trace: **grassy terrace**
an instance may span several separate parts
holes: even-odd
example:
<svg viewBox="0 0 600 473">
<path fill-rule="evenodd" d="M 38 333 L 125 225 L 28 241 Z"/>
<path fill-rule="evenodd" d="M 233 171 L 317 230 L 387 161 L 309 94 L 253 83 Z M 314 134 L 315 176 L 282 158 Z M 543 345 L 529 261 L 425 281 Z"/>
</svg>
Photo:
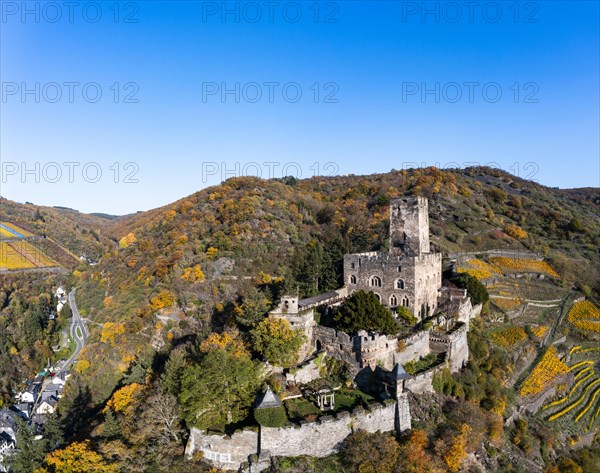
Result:
<svg viewBox="0 0 600 473">
<path fill-rule="evenodd" d="M 313 416 L 328 415 L 343 411 L 349 411 L 360 406 L 365 407 L 376 400 L 373 397 L 359 390 L 345 390 L 341 389 L 335 392 L 335 410 L 331 411 L 321 411 L 315 403 L 305 397 L 285 400 L 284 404 L 289 420 L 297 422 L 304 419 L 308 416 Z"/>
<path fill-rule="evenodd" d="M 423 357 L 418 360 L 414 360 L 407 363 L 402 366 L 408 374 L 415 375 L 426 371 L 438 365 L 439 365 L 445 361 L 445 353 L 431 353 Z"/>
</svg>

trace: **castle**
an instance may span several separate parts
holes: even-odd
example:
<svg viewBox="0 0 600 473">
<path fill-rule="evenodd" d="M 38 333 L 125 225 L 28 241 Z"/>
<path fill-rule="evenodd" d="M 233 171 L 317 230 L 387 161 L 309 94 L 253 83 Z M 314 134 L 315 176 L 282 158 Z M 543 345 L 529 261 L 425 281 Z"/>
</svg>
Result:
<svg viewBox="0 0 600 473">
<path fill-rule="evenodd" d="M 338 290 L 305 299 L 286 295 L 269 316 L 287 319 L 293 328 L 301 330 L 307 339 L 300 351 L 298 368 L 284 376 L 289 384 L 303 384 L 319 378 L 319 370 L 315 363 L 315 354 L 323 354 L 344 361 L 354 376 L 356 385 L 360 384 L 361 374 L 370 373 L 369 380 L 378 379 L 379 396 L 385 403 L 371 405 L 368 410 L 356 409 L 352 412 L 341 412 L 334 416 L 322 416 L 315 422 L 302 422 L 295 427 L 245 429 L 230 436 L 211 435 L 192 428 L 186 451 L 187 455 L 199 450 L 218 467 L 253 472 L 267 468 L 270 456 L 293 456 L 297 455 L 326 456 L 339 450 L 344 440 L 353 430 L 362 429 L 369 431 L 404 431 L 412 428 L 408 393 L 433 392 L 432 381 L 435 374 L 448 367 L 453 373 L 463 368 L 468 360 L 467 331 L 471 317 L 480 315 L 481 306 L 473 306 L 465 290 L 442 287 L 442 253 L 431 251 L 429 236 L 428 201 L 422 197 L 403 197 L 390 203 L 390 231 L 389 252 L 373 252 L 344 255 L 344 286 Z M 419 329 L 404 338 L 360 331 L 355 336 L 316 323 L 315 310 L 339 305 L 354 292 L 359 290 L 371 291 L 394 313 L 400 305 L 406 307 L 421 321 L 427 320 L 431 329 Z M 436 362 L 426 370 L 409 376 L 401 366 L 431 354 L 436 356 Z"/>
</svg>

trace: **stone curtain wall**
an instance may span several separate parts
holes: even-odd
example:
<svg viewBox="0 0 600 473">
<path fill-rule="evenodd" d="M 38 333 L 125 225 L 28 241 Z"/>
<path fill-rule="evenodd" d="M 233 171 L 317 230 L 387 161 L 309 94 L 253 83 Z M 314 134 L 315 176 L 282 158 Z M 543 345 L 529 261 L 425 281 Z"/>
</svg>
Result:
<svg viewBox="0 0 600 473">
<path fill-rule="evenodd" d="M 459 371 L 464 367 L 468 361 L 469 355 L 469 350 L 467 340 L 467 325 L 463 325 L 450 335 L 450 349 L 449 353 L 450 369 L 453 373 Z"/>
<path fill-rule="evenodd" d="M 394 365 L 395 354 L 397 351 L 398 341 L 396 337 L 387 336 L 374 333 L 369 333 L 361 330 L 355 338 L 354 344 L 359 347 L 359 362 L 361 367 L 369 366 L 374 369 L 379 363 L 386 369 L 391 370 Z"/>
<path fill-rule="evenodd" d="M 232 436 L 210 435 L 192 427 L 186 450 L 186 456 L 202 450 L 205 458 L 217 467 L 236 470 L 252 455 L 258 454 L 272 456 L 291 456 L 308 455 L 318 457 L 324 457 L 339 451 L 346 437 L 354 431 L 362 429 L 371 432 L 387 432 L 395 430 L 397 402 L 387 400 L 384 404 L 372 404 L 367 410 L 357 409 L 352 412 L 342 412 L 334 416 L 324 416 L 315 422 L 304 422 L 293 427 L 277 428 L 261 427 L 260 433 L 249 429 L 235 432 Z M 403 411 L 400 417 L 405 424 L 410 421 L 410 413 Z"/>
<path fill-rule="evenodd" d="M 447 363 L 443 363 L 424 372 L 416 375 L 406 382 L 406 388 L 410 391 L 415 394 L 430 393 L 435 393 L 432 384 L 434 375 L 442 370 L 447 367 Z"/>
<path fill-rule="evenodd" d="M 254 429 L 246 429 L 235 432 L 232 436 L 224 435 L 213 435 L 207 434 L 198 429 L 192 427 L 186 448 L 185 455 L 191 455 L 197 451 L 201 451 L 206 459 L 215 465 L 221 468 L 237 470 L 242 463 L 248 461 L 248 456 L 257 453 L 259 437 L 258 431 Z"/>
<path fill-rule="evenodd" d="M 288 428 L 261 428 L 260 443 L 262 452 L 267 452 L 273 456 L 292 456 L 307 455 L 317 457 L 324 457 L 339 451 L 346 437 L 354 431 L 360 429 L 372 432 L 380 431 L 385 432 L 395 430 L 396 402 L 388 401 L 385 405 L 377 404 L 372 405 L 368 410 L 356 410 L 351 413 L 342 412 L 335 416 L 323 416 L 317 422 L 303 423 L 299 426 Z"/>
<path fill-rule="evenodd" d="M 401 340 L 406 344 L 406 348 L 401 352 L 397 352 L 395 355 L 395 363 L 404 364 L 420 357 L 423 357 L 430 353 L 429 342 L 429 333 L 426 331 L 422 331 Z"/>
</svg>

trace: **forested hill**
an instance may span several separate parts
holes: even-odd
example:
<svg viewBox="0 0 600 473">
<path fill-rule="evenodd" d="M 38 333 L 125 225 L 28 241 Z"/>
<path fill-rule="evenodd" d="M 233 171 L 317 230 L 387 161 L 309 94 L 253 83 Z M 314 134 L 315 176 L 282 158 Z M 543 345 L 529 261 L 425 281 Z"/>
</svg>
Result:
<svg viewBox="0 0 600 473">
<path fill-rule="evenodd" d="M 518 320 L 507 314 L 529 289 L 539 294 L 532 302 L 573 299 L 575 289 L 597 303 L 600 299 L 600 188 L 556 190 L 490 168 L 441 171 L 428 168 L 365 176 L 314 177 L 308 180 L 235 178 L 158 209 L 117 218 L 0 200 L 0 220 L 27 231 L 31 246 L 68 255 L 57 261 L 68 271 L 0 272 L 0 315 L 2 375 L 1 400 L 6 401 L 51 358 L 67 357 L 70 346 L 54 352 L 68 326 L 69 308 L 54 320 L 47 318 L 56 303 L 52 295 L 58 285 L 77 288 L 76 301 L 90 333 L 59 403 L 59 419 L 65 433 L 55 443 L 29 443 L 47 447 L 45 454 L 64 444 L 43 461 L 44 452 L 17 454 L 25 473 L 81 451 L 107 466 L 101 471 L 212 471 L 198 459 L 184 459 L 183 450 L 187 433 L 207 404 L 208 380 L 236 376 L 240 400 L 236 418 L 216 414 L 210 426 L 225 430 L 224 423 L 251 419 L 247 415 L 264 378 L 260 341 L 266 315 L 282 293 L 317 294 L 342 286 L 342 262 L 344 253 L 387 249 L 390 199 L 409 194 L 429 197 L 431 240 L 444 254 L 504 249 L 535 251 L 546 256 L 552 280 L 506 278 L 493 289 L 497 297 L 484 305 L 482 317 L 472 322 L 469 337 L 470 361 L 461 374 L 436 377 L 435 396 L 412 398 L 411 410 L 426 431 L 418 442 L 426 464 L 452 463 L 444 452 L 471 431 L 468 449 L 487 461 L 520 466 L 501 471 L 524 471 L 534 453 L 540 465 L 552 463 L 578 441 L 577 422 L 550 425 L 532 415 L 509 426 L 502 416 L 515 419 L 520 379 L 534 366 L 541 333 L 559 320 L 560 306 L 539 305 Z M 564 353 L 586 353 L 596 333 L 579 333 L 566 323 L 558 329 L 570 340 L 558 348 Z M 597 451 L 582 450 L 581 466 L 597 463 Z M 577 322 L 584 327 L 597 327 L 587 319 Z M 399 439 L 403 448 L 413 451 L 407 439 Z M 558 462 L 561 472 L 571 459 L 564 458 Z M 426 456 L 423 448 L 431 440 Z"/>
<path fill-rule="evenodd" d="M 101 251 L 98 266 L 81 265 L 75 269 L 72 284 L 79 286 L 80 311 L 91 320 L 92 334 L 78 369 L 89 382 L 94 404 L 104 402 L 131 365 L 191 333 L 200 337 L 230 320 L 241 307 L 265 310 L 282 291 L 300 291 L 302 295 L 310 295 L 340 286 L 343 253 L 387 248 L 389 200 L 402 195 L 421 195 L 429 197 L 432 241 L 443 252 L 473 251 L 508 248 L 535 250 L 547 255 L 567 285 L 576 284 L 597 297 L 600 292 L 597 249 L 600 242 L 600 189 L 555 190 L 498 170 L 483 168 L 447 171 L 429 168 L 365 176 L 317 177 L 305 180 L 290 178 L 266 181 L 255 178 L 234 178 L 158 209 L 112 220 L 67 211 L 2 202 L 2 218 L 40 227 L 73 251 Z"/>
</svg>

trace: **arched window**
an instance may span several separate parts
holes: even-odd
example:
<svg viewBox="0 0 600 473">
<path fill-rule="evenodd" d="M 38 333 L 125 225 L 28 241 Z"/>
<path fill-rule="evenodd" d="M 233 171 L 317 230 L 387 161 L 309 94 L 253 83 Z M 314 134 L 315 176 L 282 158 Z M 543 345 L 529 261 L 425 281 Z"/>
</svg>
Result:
<svg viewBox="0 0 600 473">
<path fill-rule="evenodd" d="M 398 289 L 403 289 L 405 288 L 405 284 L 403 280 L 401 279 L 397 279 L 396 281 L 395 288 Z"/>
<path fill-rule="evenodd" d="M 350 284 L 355 284 L 357 283 L 357 279 L 355 275 L 351 275 L 350 278 Z"/>
<path fill-rule="evenodd" d="M 402 300 L 402 304 L 404 307 L 408 307 L 409 305 L 409 301 L 407 297 L 405 295 Z"/>
<path fill-rule="evenodd" d="M 390 307 L 396 307 L 398 305 L 397 298 L 395 295 L 392 295 L 390 298 Z"/>
<path fill-rule="evenodd" d="M 380 303 L 381 301 L 381 297 L 378 293 L 374 293 L 377 298 Z"/>
<path fill-rule="evenodd" d="M 372 276 L 370 281 L 370 285 L 374 287 L 381 287 L 382 285 L 382 281 L 380 277 L 378 276 Z"/>
</svg>

